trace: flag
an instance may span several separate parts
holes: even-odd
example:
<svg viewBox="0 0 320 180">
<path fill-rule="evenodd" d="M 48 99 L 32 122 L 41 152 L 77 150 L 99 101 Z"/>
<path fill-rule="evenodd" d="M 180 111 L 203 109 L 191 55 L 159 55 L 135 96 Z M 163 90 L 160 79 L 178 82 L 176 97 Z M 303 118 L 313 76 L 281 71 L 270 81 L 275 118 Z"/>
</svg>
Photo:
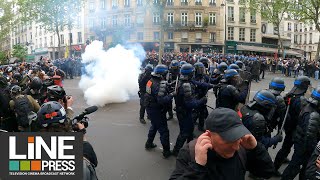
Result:
<svg viewBox="0 0 320 180">
<path fill-rule="evenodd" d="M 68 44 L 66 44 L 65 53 L 65 58 L 68 58 L 69 54 L 69 48 Z"/>
</svg>

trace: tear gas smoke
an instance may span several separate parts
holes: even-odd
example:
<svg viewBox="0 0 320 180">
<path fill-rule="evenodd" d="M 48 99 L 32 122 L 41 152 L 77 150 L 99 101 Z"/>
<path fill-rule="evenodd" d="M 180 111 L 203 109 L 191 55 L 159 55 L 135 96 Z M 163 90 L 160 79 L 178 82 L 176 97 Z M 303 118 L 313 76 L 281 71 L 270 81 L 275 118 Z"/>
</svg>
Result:
<svg viewBox="0 0 320 180">
<path fill-rule="evenodd" d="M 145 57 L 145 52 L 142 46 L 138 44 L 125 47 L 118 45 L 105 51 L 103 49 L 103 43 L 100 41 L 94 41 L 89 45 L 87 46 L 84 54 L 82 54 L 82 62 L 86 64 L 85 68 L 86 74 L 82 76 L 79 85 L 84 94 L 84 97 L 88 105 L 92 105 L 103 106 L 110 103 L 119 103 L 128 101 L 130 97 L 137 94 L 138 90 L 138 78 L 140 71 L 141 62 Z"/>
</svg>

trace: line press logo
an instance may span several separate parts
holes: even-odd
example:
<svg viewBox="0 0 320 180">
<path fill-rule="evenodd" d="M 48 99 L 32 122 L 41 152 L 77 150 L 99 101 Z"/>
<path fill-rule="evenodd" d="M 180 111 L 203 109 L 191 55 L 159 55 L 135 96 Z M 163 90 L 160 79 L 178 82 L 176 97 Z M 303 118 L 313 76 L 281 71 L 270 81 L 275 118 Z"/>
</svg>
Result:
<svg viewBox="0 0 320 180">
<path fill-rule="evenodd" d="M 0 140 L 3 139 L 2 135 L 7 135 L 6 139 L 8 143 L 7 156 L 8 168 L 7 174 L 0 173 L 0 178 L 3 177 L 13 178 L 26 179 L 26 176 L 31 176 L 33 180 L 38 176 L 40 180 L 47 176 L 45 180 L 56 179 L 59 175 L 59 180 L 70 179 L 82 179 L 83 164 L 82 159 L 82 133 L 4 133 L 0 134 Z"/>
</svg>

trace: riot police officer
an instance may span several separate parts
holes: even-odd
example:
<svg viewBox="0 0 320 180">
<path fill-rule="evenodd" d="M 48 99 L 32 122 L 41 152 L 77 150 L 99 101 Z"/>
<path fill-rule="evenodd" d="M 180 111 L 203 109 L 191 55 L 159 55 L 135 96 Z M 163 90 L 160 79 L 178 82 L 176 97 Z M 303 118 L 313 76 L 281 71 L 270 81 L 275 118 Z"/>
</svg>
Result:
<svg viewBox="0 0 320 180">
<path fill-rule="evenodd" d="M 199 99 L 194 98 L 195 90 L 195 84 L 191 81 L 194 75 L 194 67 L 190 64 L 185 64 L 181 67 L 180 72 L 181 76 L 180 77 L 177 90 L 177 94 L 175 98 L 177 116 L 179 123 L 180 132 L 177 138 L 175 146 L 172 153 L 176 156 L 179 152 L 183 145 L 184 145 L 185 141 L 190 142 L 193 138 L 194 123 L 192 117 L 192 110 L 201 106 L 203 106 L 208 102 L 206 97 Z"/>
<path fill-rule="evenodd" d="M 274 162 L 276 173 L 275 175 L 279 176 L 280 174 L 278 170 L 284 162 L 286 159 L 291 150 L 291 148 L 293 144 L 293 133 L 295 132 L 298 120 L 299 115 L 301 111 L 301 103 L 303 103 L 303 97 L 309 88 L 311 84 L 311 83 L 309 78 L 305 76 L 301 76 L 297 78 L 296 78 L 294 82 L 294 86 L 291 90 L 285 97 L 285 101 L 289 109 L 288 114 L 288 116 L 284 123 L 285 137 L 284 141 L 281 148 L 277 154 Z"/>
<path fill-rule="evenodd" d="M 178 80 L 179 74 L 179 62 L 177 60 L 173 60 L 170 64 L 169 69 L 169 74 L 168 72 L 169 78 L 168 76 L 169 90 L 171 92 L 173 92 L 175 88 L 176 82 Z M 172 103 L 173 102 L 169 103 L 168 110 L 168 115 L 169 115 L 167 119 L 168 120 L 173 119 L 173 112 L 172 107 Z"/>
<path fill-rule="evenodd" d="M 225 70 L 227 70 L 228 66 L 225 62 L 221 62 L 218 66 L 216 70 L 214 72 L 212 76 L 213 79 L 215 79 L 214 82 L 214 84 L 217 84 L 222 80 Z"/>
<path fill-rule="evenodd" d="M 29 84 L 27 89 L 23 93 L 31 96 L 40 104 L 42 104 L 45 98 L 41 93 L 42 85 L 42 80 L 38 77 L 34 77 Z"/>
<path fill-rule="evenodd" d="M 244 104 L 247 96 L 248 91 L 249 90 L 245 89 L 240 92 L 237 88 L 242 82 L 237 71 L 233 69 L 230 69 L 225 71 L 224 78 L 225 79 L 221 80 L 221 85 L 216 94 L 217 99 L 216 100 L 216 107 L 223 107 L 232 109 L 237 111 L 237 106 L 240 102 Z"/>
<path fill-rule="evenodd" d="M 268 89 L 276 98 L 276 109 L 274 114 L 272 117 L 270 123 L 269 121 L 270 127 L 271 129 L 275 129 L 278 125 L 278 131 L 281 128 L 286 111 L 286 105 L 284 99 L 281 95 L 281 91 L 282 93 L 285 89 L 285 86 L 283 78 L 282 78 L 277 77 L 273 78 L 269 84 L 269 89 Z"/>
<path fill-rule="evenodd" d="M 153 70 L 153 66 L 151 64 L 147 64 L 145 68 L 145 71 L 139 75 L 138 84 L 139 82 L 139 90 L 138 94 L 140 99 L 140 106 L 139 117 L 140 123 L 145 124 L 146 124 L 146 122 L 144 118 L 145 112 L 144 97 L 145 99 L 146 85 L 148 81 L 149 81 L 151 77 L 151 73 Z"/>
<path fill-rule="evenodd" d="M 282 180 L 290 180 L 294 179 L 299 172 L 299 179 L 305 179 L 305 171 L 308 161 L 311 156 L 314 149 L 317 143 L 320 139 L 319 129 L 320 125 L 320 114 L 319 116 L 320 108 L 320 89 L 319 87 L 312 91 L 311 97 L 307 100 L 307 104 L 303 107 L 300 113 L 296 129 L 296 132 L 294 136 L 294 152 L 291 160 L 282 175 Z M 302 169 L 299 168 L 302 164 Z"/>
<path fill-rule="evenodd" d="M 283 135 L 279 134 L 274 137 L 271 137 L 271 132 L 269 128 L 268 127 L 268 122 L 271 118 L 273 115 L 276 105 L 276 99 L 274 95 L 270 92 L 266 90 L 261 90 L 254 95 L 253 101 L 241 108 L 242 120 L 243 123 L 253 135 L 254 135 L 258 142 L 260 142 L 267 148 L 278 143 L 282 141 L 282 136 Z"/>
<path fill-rule="evenodd" d="M 212 79 L 208 76 L 205 74 L 206 70 L 204 64 L 200 62 L 198 62 L 194 64 L 195 72 L 195 76 L 192 82 L 196 85 L 195 90 L 195 95 L 197 99 L 202 99 L 200 98 L 206 97 L 208 90 L 212 88 L 213 86 L 214 85 L 210 84 L 212 81 Z M 193 115 L 194 121 L 195 123 L 197 119 L 199 119 L 198 130 L 200 131 L 204 131 L 204 121 L 207 117 L 208 115 L 208 111 L 206 105 L 203 105 L 193 110 Z"/>
<path fill-rule="evenodd" d="M 165 81 L 166 75 L 168 73 L 168 69 L 166 65 L 159 65 L 155 66 L 154 71 L 151 75 L 151 79 L 147 83 L 146 88 L 145 103 L 147 112 L 151 120 L 151 126 L 149 130 L 148 137 L 145 147 L 148 150 L 156 147 L 153 141 L 158 130 L 160 134 L 160 140 L 163 147 L 163 156 L 166 158 L 171 155 L 169 139 L 169 132 L 167 124 L 166 115 L 166 108 L 173 98 L 173 94 L 168 93 L 167 81 Z"/>
</svg>

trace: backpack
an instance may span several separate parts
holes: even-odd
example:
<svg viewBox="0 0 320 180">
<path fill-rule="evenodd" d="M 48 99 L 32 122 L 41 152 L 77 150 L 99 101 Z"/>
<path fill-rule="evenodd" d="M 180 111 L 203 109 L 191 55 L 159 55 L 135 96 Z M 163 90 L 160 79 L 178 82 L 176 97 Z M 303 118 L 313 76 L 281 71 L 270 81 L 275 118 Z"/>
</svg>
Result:
<svg viewBox="0 0 320 180">
<path fill-rule="evenodd" d="M 33 107 L 26 95 L 22 96 L 24 97 L 14 98 L 13 97 L 14 105 L 14 112 L 15 110 L 18 125 L 24 127 L 28 127 L 30 122 L 29 118 L 30 114 L 33 114 Z"/>
</svg>

